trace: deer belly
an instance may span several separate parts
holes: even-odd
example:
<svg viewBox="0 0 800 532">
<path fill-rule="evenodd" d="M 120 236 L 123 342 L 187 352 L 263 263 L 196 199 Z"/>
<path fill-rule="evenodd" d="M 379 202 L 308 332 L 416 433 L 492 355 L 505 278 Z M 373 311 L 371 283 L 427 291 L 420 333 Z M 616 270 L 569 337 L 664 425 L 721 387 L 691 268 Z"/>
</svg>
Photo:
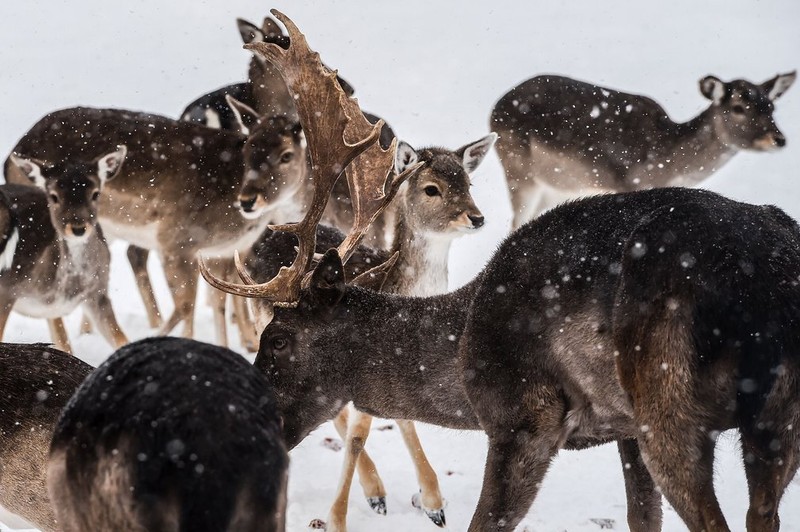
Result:
<svg viewBox="0 0 800 532">
<path fill-rule="evenodd" d="M 85 299 L 83 294 L 73 295 L 68 295 L 64 293 L 55 293 L 57 294 L 37 297 L 23 297 L 18 299 L 15 303 L 13 309 L 17 313 L 33 318 L 53 319 L 67 315 L 77 308 Z"/>
<path fill-rule="evenodd" d="M 152 222 L 147 224 L 139 225 L 121 223 L 117 220 L 104 217 L 101 217 L 100 222 L 104 235 L 108 238 L 113 239 L 120 239 L 142 248 L 151 250 L 159 247 L 158 240 L 159 222 Z"/>
<path fill-rule="evenodd" d="M 228 240 L 219 242 L 211 242 L 201 248 L 201 256 L 212 258 L 232 258 L 234 251 L 244 251 L 249 250 L 266 228 L 269 222 L 265 217 L 264 219 L 254 220 L 254 223 L 248 224 L 239 235 Z"/>
</svg>

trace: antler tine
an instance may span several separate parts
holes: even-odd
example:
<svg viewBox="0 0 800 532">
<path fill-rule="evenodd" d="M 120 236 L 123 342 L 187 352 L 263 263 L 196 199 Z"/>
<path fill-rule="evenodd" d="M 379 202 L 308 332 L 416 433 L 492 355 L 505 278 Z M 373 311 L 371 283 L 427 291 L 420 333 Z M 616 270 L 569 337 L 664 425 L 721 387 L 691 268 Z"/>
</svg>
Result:
<svg viewBox="0 0 800 532">
<path fill-rule="evenodd" d="M 288 49 L 269 43 L 261 42 L 244 45 L 249 49 L 262 55 L 278 69 L 295 99 L 296 108 L 306 137 L 311 160 L 311 170 L 314 187 L 313 199 L 303 220 L 295 224 L 276 226 L 272 229 L 295 233 L 299 240 L 298 253 L 290 268 L 282 267 L 276 277 L 265 283 L 253 285 L 239 285 L 213 278 L 207 268 L 201 267 L 201 273 L 210 284 L 224 291 L 247 297 L 265 298 L 277 302 L 292 302 L 298 300 L 303 276 L 310 267 L 316 244 L 316 228 L 320 221 L 336 180 L 350 163 L 372 144 L 376 144 L 383 122 L 373 125 L 366 120 L 356 100 L 348 97 L 337 82 L 336 73 L 323 65 L 318 54 L 309 48 L 305 37 L 288 17 L 273 8 L 272 14 L 286 26 L 290 41 Z"/>
<path fill-rule="evenodd" d="M 398 176 L 394 171 L 394 164 L 397 142 L 396 137 L 386 151 L 377 143 L 372 145 L 353 161 L 346 171 L 354 215 L 353 228 L 337 249 L 343 262 L 347 261 L 355 250 L 376 218 L 388 205 L 395 196 L 403 182 L 420 169 L 424 163 L 420 162 L 408 168 Z"/>
</svg>

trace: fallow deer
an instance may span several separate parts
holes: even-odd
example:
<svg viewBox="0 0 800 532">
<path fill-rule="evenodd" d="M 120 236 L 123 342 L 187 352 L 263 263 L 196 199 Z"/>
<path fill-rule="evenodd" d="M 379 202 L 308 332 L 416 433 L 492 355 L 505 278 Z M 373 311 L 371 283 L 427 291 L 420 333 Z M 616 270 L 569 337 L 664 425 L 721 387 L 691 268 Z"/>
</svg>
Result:
<svg viewBox="0 0 800 532">
<path fill-rule="evenodd" d="M 60 530 L 47 492 L 46 479 L 47 463 L 53 431 L 60 413 L 83 380 L 90 374 L 93 368 L 76 357 L 43 344 L 18 344 L 0 343 L 0 403 L 0 505 L 26 519 L 44 532 L 53 532 Z"/>
<path fill-rule="evenodd" d="M 712 102 L 702 113 L 685 123 L 673 122 L 662 107 L 648 97 L 625 93 L 560 76 L 544 75 L 527 80 L 506 93 L 495 105 L 490 120 L 490 129 L 500 135 L 496 148 L 505 172 L 511 196 L 515 228 L 554 205 L 562 196 L 613 191 L 627 191 L 668 186 L 693 186 L 710 176 L 741 150 L 769 151 L 784 147 L 786 140 L 773 120 L 774 102 L 795 82 L 796 72 L 778 75 L 760 84 L 741 79 L 725 82 L 714 76 L 707 76 L 700 81 L 700 92 Z"/>
<path fill-rule="evenodd" d="M 395 200 L 397 221 L 391 253 L 397 255 L 397 262 L 388 274 L 382 289 L 386 292 L 419 297 L 445 293 L 447 289 L 449 249 L 453 239 L 482 227 L 484 220 L 470 193 L 470 175 L 481 163 L 497 136 L 492 134 L 453 151 L 435 147 L 416 150 L 403 141 L 399 143 L 395 164 L 398 174 L 418 163 L 424 164 L 421 170 L 409 178 Z M 424 453 L 412 422 L 398 419 L 398 425 L 414 462 L 422 492 L 413 499 L 437 525 L 445 525 L 444 506 L 436 475 Z M 277 240 L 275 232 L 268 232 L 245 260 L 246 269 L 259 282 L 275 274 L 278 265 L 289 266 L 295 240 Z M 386 514 L 385 488 L 367 452 L 362 452 L 357 463 L 361 483 L 370 506 L 378 513 Z M 353 472 L 347 465 L 326 525 L 329 531 L 346 530 L 346 515 Z M 355 437 L 347 436 L 348 418 L 351 426 L 360 426 L 360 431 L 369 430 L 371 416 L 343 409 L 335 424 L 345 442 L 345 456 L 350 456 Z M 328 244 L 328 248 L 340 245 L 345 236 L 321 225 L 317 235 L 318 248 L 321 236 Z M 382 262 L 376 254 L 374 263 Z"/>
<path fill-rule="evenodd" d="M 489 442 L 483 489 L 469 530 L 512 530 L 527 512 L 557 450 L 617 441 L 624 466 L 631 530 L 658 530 L 661 525 L 661 492 L 692 531 L 729 530 L 713 492 L 713 450 L 719 431 L 739 428 L 750 492 L 747 529 L 777 531 L 779 500 L 800 464 L 800 401 L 796 392 L 800 382 L 800 226 L 777 207 L 748 205 L 702 190 L 667 188 L 592 197 L 562 205 L 511 234 L 475 280 L 453 293 L 426 298 L 408 298 L 346 285 L 342 264 L 367 228 L 360 226 L 339 248 L 328 251 L 313 271 L 309 272 L 315 227 L 338 171 L 352 162 L 352 149 L 375 138 L 352 110 L 356 104 L 341 95 L 339 109 L 315 108 L 321 90 L 338 91 L 289 19 L 273 11 L 289 30 L 293 42 L 288 51 L 267 44 L 256 47 L 285 73 L 306 130 L 313 132 L 315 111 L 337 125 L 338 151 L 329 145 L 335 134 L 308 137 L 318 188 L 309 216 L 289 228 L 300 235 L 300 249 L 292 266 L 267 283 L 255 284 L 240 266 L 243 285 L 217 279 L 201 264 L 203 278 L 222 290 L 263 300 L 263 314 L 273 316 L 263 335 L 255 363 L 275 389 L 287 444 L 291 449 L 319 424 L 336 416 L 343 404 L 351 400 L 358 409 L 382 417 L 419 420 L 451 428 L 486 431 Z M 347 175 L 387 175 L 390 165 L 365 173 L 357 159 Z"/>
<path fill-rule="evenodd" d="M 97 220 L 98 203 L 107 195 L 106 185 L 120 173 L 127 150 L 121 145 L 116 151 L 100 156 L 92 162 L 82 162 L 74 155 L 63 162 L 59 159 L 49 159 L 58 162 L 48 163 L 12 154 L 9 160 L 35 187 L 10 184 L 0 186 L 0 267 L 0 340 L 11 310 L 27 316 L 47 319 L 53 341 L 59 349 L 70 351 L 70 344 L 61 318 L 81 306 L 106 340 L 116 348 L 128 342 L 117 322 L 107 293 L 110 255 L 106 242 Z"/>
<path fill-rule="evenodd" d="M 48 491 L 62 531 L 110 530 L 209 531 L 284 531 L 288 458 L 272 391 L 265 377 L 239 355 L 226 349 L 186 339 L 152 338 L 128 345 L 115 353 L 86 379 L 63 410 L 54 431 L 47 472 Z"/>
<path fill-rule="evenodd" d="M 36 153 L 47 160 L 66 160 L 99 150 L 110 143 L 125 142 L 129 148 L 128 161 L 100 200 L 99 217 L 107 235 L 125 240 L 142 248 L 157 250 L 161 257 L 176 309 L 159 331 L 164 335 L 184 320 L 183 335 L 193 335 L 193 314 L 197 285 L 196 255 L 215 256 L 249 248 L 266 226 L 270 209 L 283 207 L 297 200 L 295 194 L 305 180 L 306 158 L 299 125 L 282 117 L 263 118 L 251 124 L 246 135 L 232 131 L 218 130 L 145 113 L 112 109 L 70 108 L 54 112 L 41 119 L 18 143 L 14 150 L 20 153 Z M 154 300 L 149 283 L 136 276 L 144 301 Z M 7 160 L 5 168 L 6 179 L 12 182 L 25 180 Z M 151 322 L 159 323 L 159 316 L 151 316 Z"/>
</svg>

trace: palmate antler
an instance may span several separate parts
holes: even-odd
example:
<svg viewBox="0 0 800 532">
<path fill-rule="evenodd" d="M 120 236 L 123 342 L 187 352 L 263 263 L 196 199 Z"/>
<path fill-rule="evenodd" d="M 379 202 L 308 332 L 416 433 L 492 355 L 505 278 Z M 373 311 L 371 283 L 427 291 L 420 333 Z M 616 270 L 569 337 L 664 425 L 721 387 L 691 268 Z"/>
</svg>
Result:
<svg viewBox="0 0 800 532">
<path fill-rule="evenodd" d="M 262 55 L 277 68 L 295 99 L 298 115 L 305 133 L 310 154 L 314 196 L 308 211 L 300 223 L 272 226 L 273 230 L 296 233 L 299 241 L 298 253 L 291 267 L 282 267 L 276 277 L 266 283 L 254 284 L 235 257 L 240 275 L 247 284 L 236 284 L 214 277 L 200 259 L 200 271 L 208 283 L 222 291 L 246 297 L 263 298 L 276 303 L 292 303 L 298 300 L 303 278 L 310 268 L 316 245 L 316 231 L 337 178 L 346 169 L 354 212 L 354 228 L 337 250 L 344 262 L 348 259 L 363 238 L 370 225 L 394 197 L 403 181 L 419 169 L 418 164 L 397 175 L 393 171 L 396 146 L 396 138 L 387 150 L 382 149 L 377 141 L 383 124 L 382 120 L 373 125 L 366 120 L 356 100 L 346 96 L 337 80 L 336 72 L 324 66 L 318 54 L 309 48 L 305 37 L 288 17 L 274 9 L 270 12 L 286 26 L 290 42 L 288 50 L 266 42 L 250 43 L 244 47 Z"/>
</svg>

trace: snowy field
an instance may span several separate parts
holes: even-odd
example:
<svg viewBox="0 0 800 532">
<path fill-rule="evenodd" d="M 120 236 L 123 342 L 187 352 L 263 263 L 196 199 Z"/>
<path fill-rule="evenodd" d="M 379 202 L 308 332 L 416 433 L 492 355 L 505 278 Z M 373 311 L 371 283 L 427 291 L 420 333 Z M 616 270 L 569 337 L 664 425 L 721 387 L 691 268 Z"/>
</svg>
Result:
<svg viewBox="0 0 800 532">
<path fill-rule="evenodd" d="M 758 81 L 800 67 L 800 3 L 793 0 L 630 2 L 497 2 L 369 1 L 329 2 L 292 0 L 278 4 L 307 35 L 311 45 L 356 88 L 362 107 L 386 118 L 398 134 L 413 145 L 437 144 L 454 148 L 488 133 L 487 119 L 494 101 L 517 83 L 539 73 L 559 73 L 655 98 L 676 120 L 687 120 L 705 107 L 696 82 L 708 73 L 726 80 L 743 77 Z M 204 92 L 245 78 L 248 54 L 242 50 L 234 19 L 238 16 L 259 23 L 272 4 L 241 0 L 135 0 L 131 2 L 31 0 L 0 3 L 0 120 L 0 154 L 4 158 L 20 136 L 47 111 L 77 105 L 126 108 L 177 116 L 186 104 Z M 593 519 L 612 519 L 614 530 L 626 530 L 623 480 L 614 445 L 587 451 L 561 453 L 548 474 L 540 494 L 520 529 L 543 531 L 598 531 L 600 527 Z M 800 218 L 800 88 L 793 88 L 777 104 L 776 119 L 788 140 L 787 148 L 774 154 L 741 153 L 704 185 L 738 199 L 775 204 Z M 348 522 L 350 531 L 434 531 L 436 527 L 408 504 L 417 484 L 397 430 L 377 430 L 392 423 L 376 419 L 368 445 L 389 491 L 387 517 L 372 514 L 354 484 Z M 423 426 L 420 437 L 441 480 L 449 530 L 465 530 L 479 495 L 486 446 L 484 435 Z M 304 530 L 311 518 L 325 518 L 337 481 L 342 455 L 321 445 L 324 438 L 337 436 L 328 423 L 308 437 L 291 455 L 288 530 Z M 475 175 L 473 193 L 487 220 L 485 229 L 456 243 L 451 257 L 451 287 L 461 286 L 479 271 L 509 227 L 511 214 L 501 167 L 493 152 Z M 718 495 L 733 530 L 744 530 L 747 492 L 735 433 L 722 436 L 716 466 Z M 151 335 L 120 241 L 113 244 L 112 298 L 120 323 L 132 340 Z M 96 365 L 113 351 L 98 335 L 77 337 L 79 315 L 66 320 L 76 354 Z M 49 341 L 46 323 L 11 315 L 4 340 L 14 342 Z M 795 478 L 780 507 L 784 530 L 800 531 L 800 478 Z M 201 340 L 213 341 L 212 319 L 201 295 L 196 329 Z M 150 265 L 164 312 L 172 308 L 156 261 Z M 665 506 L 665 531 L 684 530 L 674 511 Z M 11 516 L 0 516 L 8 527 L 25 527 Z"/>
</svg>

